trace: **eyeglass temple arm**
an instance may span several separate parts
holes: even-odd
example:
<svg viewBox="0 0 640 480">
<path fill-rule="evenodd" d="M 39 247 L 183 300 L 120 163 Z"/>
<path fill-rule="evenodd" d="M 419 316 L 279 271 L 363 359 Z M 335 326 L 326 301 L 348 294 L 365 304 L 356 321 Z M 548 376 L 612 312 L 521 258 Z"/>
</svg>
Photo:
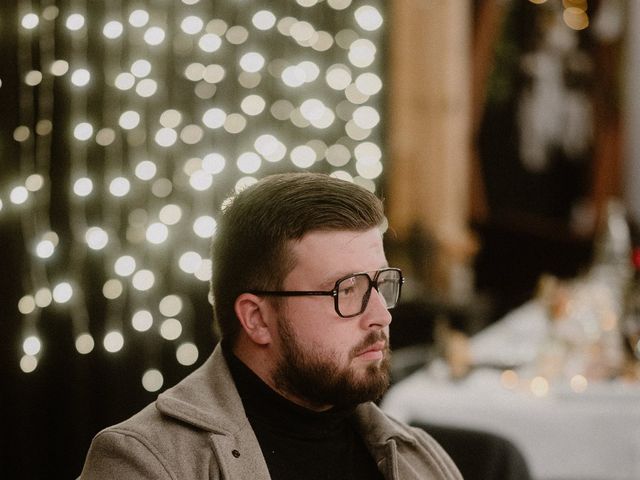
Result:
<svg viewBox="0 0 640 480">
<path fill-rule="evenodd" d="M 330 291 L 269 291 L 255 290 L 251 290 L 247 293 L 258 295 L 279 296 L 283 297 L 290 296 L 336 296 L 338 292 L 334 290 Z"/>
</svg>

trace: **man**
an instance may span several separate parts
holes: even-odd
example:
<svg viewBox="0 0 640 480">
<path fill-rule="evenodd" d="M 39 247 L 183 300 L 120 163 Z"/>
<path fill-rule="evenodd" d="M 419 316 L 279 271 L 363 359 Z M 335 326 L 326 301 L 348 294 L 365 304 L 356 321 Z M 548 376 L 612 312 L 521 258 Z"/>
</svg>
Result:
<svg viewBox="0 0 640 480">
<path fill-rule="evenodd" d="M 389 384 L 389 310 L 398 302 L 403 279 L 400 270 L 388 267 L 383 249 L 381 228 L 384 218 L 381 201 L 363 188 L 319 173 L 272 175 L 243 191 L 224 209 L 213 244 L 213 268 L 212 285 L 215 318 L 221 341 L 205 364 L 129 420 L 100 432 L 91 444 L 81 479 L 129 478 L 182 479 L 458 479 L 462 478 L 449 457 L 429 435 L 388 418 L 373 402 L 383 394 Z"/>
</svg>

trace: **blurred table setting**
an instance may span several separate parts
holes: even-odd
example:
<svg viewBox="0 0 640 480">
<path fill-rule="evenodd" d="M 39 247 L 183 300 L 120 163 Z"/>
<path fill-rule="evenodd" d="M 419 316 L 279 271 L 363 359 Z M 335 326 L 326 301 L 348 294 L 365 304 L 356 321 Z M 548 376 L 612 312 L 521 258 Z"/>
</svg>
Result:
<svg viewBox="0 0 640 480">
<path fill-rule="evenodd" d="M 640 250 L 634 251 L 632 263 L 622 245 L 614 258 L 603 251 L 587 272 L 575 279 L 563 280 L 547 275 L 542 278 L 536 296 L 471 337 L 455 331 L 443 331 L 436 336 L 439 354 L 422 368 L 393 385 L 382 401 L 382 409 L 400 420 L 416 424 L 429 424 L 474 429 L 497 434 L 511 441 L 523 453 L 533 477 L 538 480 L 640 480 L 640 343 L 640 293 L 634 301 L 634 289 L 640 292 Z"/>
</svg>

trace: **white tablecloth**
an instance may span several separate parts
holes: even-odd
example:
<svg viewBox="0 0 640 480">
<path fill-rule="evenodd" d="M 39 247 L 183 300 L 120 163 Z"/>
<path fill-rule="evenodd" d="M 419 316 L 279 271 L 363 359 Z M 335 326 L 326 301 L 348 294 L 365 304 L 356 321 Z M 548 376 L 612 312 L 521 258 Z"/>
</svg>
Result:
<svg viewBox="0 0 640 480">
<path fill-rule="evenodd" d="M 386 395 L 382 404 L 383 409 L 394 417 L 407 422 L 423 422 L 484 430 L 500 434 L 515 443 L 525 456 L 535 479 L 608 480 L 640 480 L 640 388 L 617 381 L 592 384 L 583 393 L 575 393 L 571 389 L 553 386 L 547 395 L 541 398 L 528 391 L 503 388 L 500 380 L 501 370 L 493 368 L 477 368 L 462 380 L 452 381 L 443 362 L 435 361 L 427 368 L 418 371 L 395 385 Z M 542 308 L 532 301 L 479 334 L 472 341 L 473 358 L 481 364 L 507 364 L 530 361 L 535 354 L 535 345 L 544 338 L 546 328 Z"/>
</svg>

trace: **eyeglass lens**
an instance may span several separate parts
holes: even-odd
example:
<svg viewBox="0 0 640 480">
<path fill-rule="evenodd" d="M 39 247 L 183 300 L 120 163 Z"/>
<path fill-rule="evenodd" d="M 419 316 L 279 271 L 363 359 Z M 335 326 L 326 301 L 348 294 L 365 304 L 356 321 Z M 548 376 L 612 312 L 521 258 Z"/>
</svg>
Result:
<svg viewBox="0 0 640 480">
<path fill-rule="evenodd" d="M 370 291 L 373 286 L 369 276 L 364 273 L 356 274 L 340 281 L 337 287 L 338 293 L 337 297 L 338 309 L 341 315 L 346 316 L 352 316 L 361 313 L 366 307 L 371 293 Z M 401 276 L 399 272 L 395 270 L 386 270 L 380 272 L 376 281 L 377 289 L 379 293 L 385 302 L 387 308 L 393 308 L 396 304 L 398 300 L 401 280 Z"/>
</svg>

